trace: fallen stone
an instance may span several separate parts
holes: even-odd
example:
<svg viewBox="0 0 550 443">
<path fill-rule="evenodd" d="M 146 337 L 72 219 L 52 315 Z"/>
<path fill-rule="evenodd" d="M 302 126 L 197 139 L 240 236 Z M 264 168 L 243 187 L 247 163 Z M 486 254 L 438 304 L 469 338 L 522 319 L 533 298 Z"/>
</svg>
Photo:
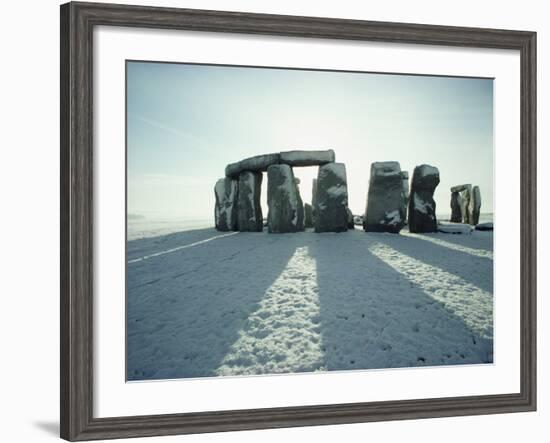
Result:
<svg viewBox="0 0 550 443">
<path fill-rule="evenodd" d="M 238 188 L 238 181 L 227 177 L 217 180 L 214 188 L 215 196 L 215 226 L 218 231 L 234 231 L 238 230 L 237 208 Z"/>
<path fill-rule="evenodd" d="M 348 221 L 348 214 L 347 209 L 348 201 L 347 182 L 345 165 L 342 163 L 330 163 L 319 167 L 316 190 L 315 223 L 315 232 L 338 232 L 347 231 Z"/>
<path fill-rule="evenodd" d="M 469 207 L 470 224 L 475 225 L 479 223 L 480 210 L 481 206 L 481 198 L 479 186 L 474 186 L 471 193 Z"/>
<path fill-rule="evenodd" d="M 408 221 L 409 225 L 409 231 L 415 233 L 437 232 L 436 205 L 433 195 L 435 190 L 440 181 L 439 170 L 435 167 L 426 164 L 415 167 L 413 174 L 411 185 L 411 193 L 409 201 Z"/>
<path fill-rule="evenodd" d="M 406 218 L 406 207 L 403 196 L 403 179 L 399 162 L 391 161 L 389 162 L 374 162 L 371 166 L 366 210 L 363 225 L 364 230 L 368 232 L 385 232 L 398 233 L 403 228 Z"/>
<path fill-rule="evenodd" d="M 320 166 L 329 163 L 335 162 L 335 152 L 330 148 L 329 150 L 319 150 L 315 151 L 303 150 L 297 150 L 282 152 L 280 154 L 280 163 L 292 166 Z"/>
<path fill-rule="evenodd" d="M 259 232 L 263 230 L 263 221 L 262 210 L 260 202 L 262 178 L 262 172 L 257 172 L 244 171 L 239 174 L 238 210 L 237 213 L 238 227 L 239 231 L 246 232 Z"/>
<path fill-rule="evenodd" d="M 312 205 L 305 203 L 304 208 L 304 224 L 305 228 L 313 228 L 314 224 L 313 223 L 313 218 Z"/>
<path fill-rule="evenodd" d="M 472 226 L 467 224 L 459 223 L 448 223 L 438 222 L 437 229 L 439 232 L 453 234 L 471 234 L 473 230 Z"/>
<path fill-rule="evenodd" d="M 246 171 L 261 172 L 266 171 L 269 166 L 274 164 L 278 164 L 280 159 L 280 153 L 275 153 L 273 154 L 269 154 L 259 155 L 245 159 L 235 163 L 228 164 L 225 169 L 225 176 L 236 178 L 241 172 Z"/>
<path fill-rule="evenodd" d="M 289 165 L 283 164 L 269 166 L 267 170 L 268 184 L 268 232 L 273 233 L 284 233 L 297 232 L 303 229 L 303 220 L 301 227 L 299 222 L 300 212 L 303 214 L 303 208 L 292 169 Z M 299 204 L 301 207 L 301 212 L 299 209 Z"/>
<path fill-rule="evenodd" d="M 493 222 L 489 222 L 485 223 L 481 223 L 476 225 L 475 228 L 476 230 L 481 231 L 493 231 Z"/>
</svg>

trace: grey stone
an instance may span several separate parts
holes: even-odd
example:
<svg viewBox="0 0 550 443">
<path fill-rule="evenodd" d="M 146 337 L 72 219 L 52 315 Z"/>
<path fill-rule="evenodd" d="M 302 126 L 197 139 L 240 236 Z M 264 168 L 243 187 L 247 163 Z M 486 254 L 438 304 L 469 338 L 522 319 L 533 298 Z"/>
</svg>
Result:
<svg viewBox="0 0 550 443">
<path fill-rule="evenodd" d="M 461 199 L 460 195 L 458 191 L 455 191 L 451 193 L 451 204 L 450 202 L 451 210 L 451 216 L 450 221 L 456 223 L 461 223 L 462 221 L 461 203 Z"/>
<path fill-rule="evenodd" d="M 364 230 L 370 232 L 384 232 L 399 233 L 405 223 L 406 217 L 406 207 L 403 196 L 403 179 L 399 162 L 391 161 L 389 162 L 374 162 L 371 166 L 366 210 L 363 225 Z"/>
<path fill-rule="evenodd" d="M 347 231 L 348 219 L 347 207 L 348 203 L 347 181 L 345 165 L 342 163 L 329 163 L 319 167 L 317 182 L 315 214 L 315 232 L 336 232 Z"/>
<path fill-rule="evenodd" d="M 280 154 L 280 163 L 292 166 L 310 166 L 323 165 L 327 163 L 331 163 L 335 161 L 335 152 L 330 148 L 329 150 L 319 150 L 315 151 L 297 150 L 282 152 Z"/>
<path fill-rule="evenodd" d="M 303 229 L 303 205 L 295 181 L 293 172 L 291 167 L 285 164 L 270 165 L 267 170 L 268 184 L 268 231 L 271 233 L 282 233 L 297 232 Z M 300 212 L 302 215 L 302 223 L 300 226 Z"/>
<path fill-rule="evenodd" d="M 469 214 L 470 218 L 469 223 L 472 225 L 477 225 L 479 222 L 480 211 L 481 205 L 481 198 L 479 186 L 473 186 L 470 198 L 469 208 Z"/>
<path fill-rule="evenodd" d="M 403 187 L 403 198 L 405 209 L 405 220 L 407 215 L 406 213 L 408 205 L 409 199 L 409 176 L 408 171 L 401 171 L 401 175 Z"/>
<path fill-rule="evenodd" d="M 238 181 L 227 177 L 217 180 L 214 188 L 215 196 L 215 226 L 218 231 L 233 231 L 238 230 L 237 208 L 238 190 Z"/>
<path fill-rule="evenodd" d="M 464 185 L 463 184 L 464 188 L 460 192 L 460 207 L 462 219 L 462 223 L 471 224 L 470 207 L 470 202 L 472 191 L 472 184 Z"/>
<path fill-rule="evenodd" d="M 435 167 L 428 165 L 421 165 L 414 168 L 411 186 L 411 193 L 409 201 L 408 221 L 409 225 L 409 231 L 415 233 L 437 232 L 436 205 L 433 195 L 436 188 L 440 181 L 439 170 Z"/>
<path fill-rule="evenodd" d="M 315 222 L 315 210 L 317 202 L 317 179 L 314 178 L 312 181 L 312 220 L 314 224 Z"/>
<path fill-rule="evenodd" d="M 313 216 L 312 205 L 305 203 L 304 208 L 304 215 L 305 213 L 304 220 L 304 224 L 305 228 L 313 228 L 314 224 L 313 223 Z"/>
<path fill-rule="evenodd" d="M 269 166 L 274 164 L 278 164 L 280 159 L 280 153 L 276 153 L 272 154 L 259 155 L 244 159 L 235 163 L 228 164 L 225 169 L 225 176 L 235 178 L 243 171 L 248 171 L 259 172 L 266 171 Z"/>
<path fill-rule="evenodd" d="M 458 185 L 451 187 L 451 192 L 460 192 L 466 189 L 472 185 L 466 184 L 461 184 L 463 185 Z"/>
<path fill-rule="evenodd" d="M 263 231 L 263 219 L 260 201 L 262 178 L 262 172 L 256 172 L 244 171 L 239 174 L 238 197 L 238 230 L 244 232 L 248 231 L 255 232 Z"/>
<path fill-rule="evenodd" d="M 307 166 L 322 165 L 335 161 L 335 155 L 333 150 L 329 150 L 313 151 L 300 150 L 288 151 L 279 153 L 263 154 L 244 159 L 238 162 L 228 164 L 225 169 L 225 173 L 227 177 L 236 178 L 241 172 L 246 171 L 260 172 L 267 171 L 268 166 L 279 164 L 286 164 L 292 166 Z"/>
<path fill-rule="evenodd" d="M 481 231 L 493 231 L 494 227 L 493 222 L 489 222 L 485 223 L 477 224 L 475 227 L 476 230 Z"/>
</svg>

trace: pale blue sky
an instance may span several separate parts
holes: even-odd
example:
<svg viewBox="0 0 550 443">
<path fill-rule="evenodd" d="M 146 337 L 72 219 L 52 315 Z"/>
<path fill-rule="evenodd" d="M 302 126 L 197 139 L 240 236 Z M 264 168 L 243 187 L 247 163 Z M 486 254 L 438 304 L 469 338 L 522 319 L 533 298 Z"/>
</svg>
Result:
<svg viewBox="0 0 550 443">
<path fill-rule="evenodd" d="M 346 163 L 350 207 L 357 215 L 364 212 L 371 162 L 397 160 L 403 169 L 411 174 L 415 166 L 424 163 L 436 166 L 440 169 L 441 182 L 435 193 L 438 214 L 449 214 L 450 186 L 463 183 L 477 184 L 481 187 L 482 212 L 493 212 L 493 82 L 489 79 L 480 79 L 232 67 L 141 62 L 127 62 L 128 181 L 128 212 L 134 214 L 199 218 L 213 217 L 214 183 L 224 175 L 225 164 L 253 155 L 295 149 L 334 149 L 337 161 Z M 311 182 L 318 168 L 295 168 L 295 175 L 302 180 L 301 192 L 304 202 L 311 201 Z M 266 215 L 265 191 L 267 179 L 264 174 L 262 206 Z"/>
</svg>

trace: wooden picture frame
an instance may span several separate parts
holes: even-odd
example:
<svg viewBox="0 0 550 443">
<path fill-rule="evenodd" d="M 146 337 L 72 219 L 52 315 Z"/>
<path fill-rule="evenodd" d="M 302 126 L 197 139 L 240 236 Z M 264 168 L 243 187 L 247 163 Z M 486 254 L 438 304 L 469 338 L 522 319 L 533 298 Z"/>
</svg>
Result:
<svg viewBox="0 0 550 443">
<path fill-rule="evenodd" d="M 528 411 L 536 410 L 536 33 L 531 32 L 305 17 L 89 3 L 69 3 L 61 6 L 61 243 L 61 437 L 71 441 L 303 426 Z M 511 49 L 519 51 L 521 67 L 521 179 L 521 312 L 521 388 L 519 394 L 509 394 L 309 406 L 123 417 L 94 418 L 93 413 L 93 236 L 93 155 L 92 132 L 93 104 L 92 79 L 93 29 L 98 25 L 255 34 L 310 38 L 339 39 L 481 48 Z"/>
</svg>

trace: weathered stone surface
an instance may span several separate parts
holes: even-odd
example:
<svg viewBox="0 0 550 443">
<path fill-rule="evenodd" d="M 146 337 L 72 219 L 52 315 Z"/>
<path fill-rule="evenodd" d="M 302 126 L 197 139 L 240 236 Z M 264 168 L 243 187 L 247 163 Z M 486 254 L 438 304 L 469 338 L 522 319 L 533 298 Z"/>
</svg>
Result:
<svg viewBox="0 0 550 443">
<path fill-rule="evenodd" d="M 335 155 L 333 150 L 328 150 L 314 151 L 298 150 L 259 155 L 244 159 L 238 162 L 228 164 L 225 169 L 225 173 L 227 177 L 236 178 L 241 172 L 246 171 L 260 172 L 267 171 L 268 166 L 279 164 L 286 164 L 292 166 L 310 166 L 327 164 L 335 161 Z"/>
<path fill-rule="evenodd" d="M 214 188 L 215 196 L 215 226 L 218 231 L 234 231 L 238 229 L 237 216 L 238 181 L 227 177 L 217 180 Z"/>
<path fill-rule="evenodd" d="M 406 214 L 407 209 L 409 200 L 410 189 L 409 191 L 409 176 L 408 171 L 401 171 L 401 175 L 403 187 L 403 198 L 405 210 L 405 219 L 406 221 L 407 213 Z"/>
<path fill-rule="evenodd" d="M 312 166 L 335 162 L 335 152 L 330 148 L 329 150 L 319 150 L 315 151 L 297 150 L 282 152 L 280 154 L 280 163 L 292 166 Z"/>
<path fill-rule="evenodd" d="M 248 231 L 255 232 L 263 231 L 263 219 L 260 201 L 262 178 L 262 172 L 256 173 L 248 171 L 244 171 L 239 174 L 238 211 L 237 209 L 238 230 L 244 232 Z"/>
<path fill-rule="evenodd" d="M 475 227 L 476 230 L 483 231 L 493 231 L 494 227 L 493 222 L 489 222 L 485 223 L 477 224 Z"/>
<path fill-rule="evenodd" d="M 304 224 L 305 228 L 313 228 L 314 224 L 313 223 L 313 216 L 312 205 L 305 203 L 304 208 Z"/>
<path fill-rule="evenodd" d="M 414 233 L 437 232 L 436 205 L 433 195 L 436 188 L 440 181 L 439 170 L 435 167 L 428 165 L 421 165 L 414 168 L 411 186 L 411 193 L 409 203 L 409 211 L 408 215 L 409 231 Z"/>
<path fill-rule="evenodd" d="M 229 164 L 226 166 L 225 173 L 226 176 L 235 178 L 243 171 L 248 171 L 259 172 L 266 171 L 269 166 L 274 164 L 278 164 L 280 159 L 280 153 L 275 153 L 273 154 L 269 154 L 259 155 L 244 159 L 238 162 Z"/>
<path fill-rule="evenodd" d="M 470 207 L 470 202 L 472 191 L 472 184 L 464 185 L 463 184 L 464 188 L 460 192 L 460 206 L 462 219 L 462 223 L 471 224 Z"/>
<path fill-rule="evenodd" d="M 315 222 L 315 210 L 317 202 L 317 179 L 314 178 L 312 181 L 312 217 L 313 225 Z"/>
<path fill-rule="evenodd" d="M 461 203 L 461 199 L 460 195 L 458 191 L 455 191 L 451 193 L 451 200 L 450 204 L 451 208 L 451 216 L 450 221 L 456 223 L 461 223 L 462 221 Z"/>
<path fill-rule="evenodd" d="M 300 185 L 300 181 L 299 177 L 294 179 L 296 189 L 297 197 L 297 231 L 305 231 L 305 212 L 304 205 L 303 201 L 301 197 L 299 183 Z"/>
<path fill-rule="evenodd" d="M 481 198 L 479 186 L 474 186 L 470 197 L 469 210 L 469 214 L 470 218 L 469 223 L 472 225 L 477 225 L 479 222 L 480 211 L 481 205 Z"/>
<path fill-rule="evenodd" d="M 451 192 L 460 192 L 466 189 L 472 185 L 466 184 L 461 184 L 463 185 L 458 185 L 451 187 Z"/>
<path fill-rule="evenodd" d="M 269 166 L 267 170 L 268 184 L 268 231 L 271 233 L 280 233 L 297 232 L 303 229 L 303 206 L 295 181 L 293 172 L 290 166 L 283 164 Z M 302 214 L 302 225 L 300 225 L 300 211 Z M 301 210 L 298 208 L 300 204 Z"/>
<path fill-rule="evenodd" d="M 348 203 L 347 181 L 345 165 L 342 163 L 330 163 L 323 166 L 319 167 L 317 182 L 315 214 L 315 232 L 336 232 L 347 231 L 348 219 L 347 207 Z"/>
<path fill-rule="evenodd" d="M 352 211 L 348 208 L 347 209 L 348 218 L 347 225 L 348 229 L 355 229 L 354 218 Z"/>
<path fill-rule="evenodd" d="M 399 162 L 392 161 L 388 162 L 374 162 L 371 166 L 367 204 L 363 225 L 364 231 L 399 233 L 405 223 L 406 215 L 406 205 L 404 204 L 403 189 L 403 179 Z"/>
</svg>

